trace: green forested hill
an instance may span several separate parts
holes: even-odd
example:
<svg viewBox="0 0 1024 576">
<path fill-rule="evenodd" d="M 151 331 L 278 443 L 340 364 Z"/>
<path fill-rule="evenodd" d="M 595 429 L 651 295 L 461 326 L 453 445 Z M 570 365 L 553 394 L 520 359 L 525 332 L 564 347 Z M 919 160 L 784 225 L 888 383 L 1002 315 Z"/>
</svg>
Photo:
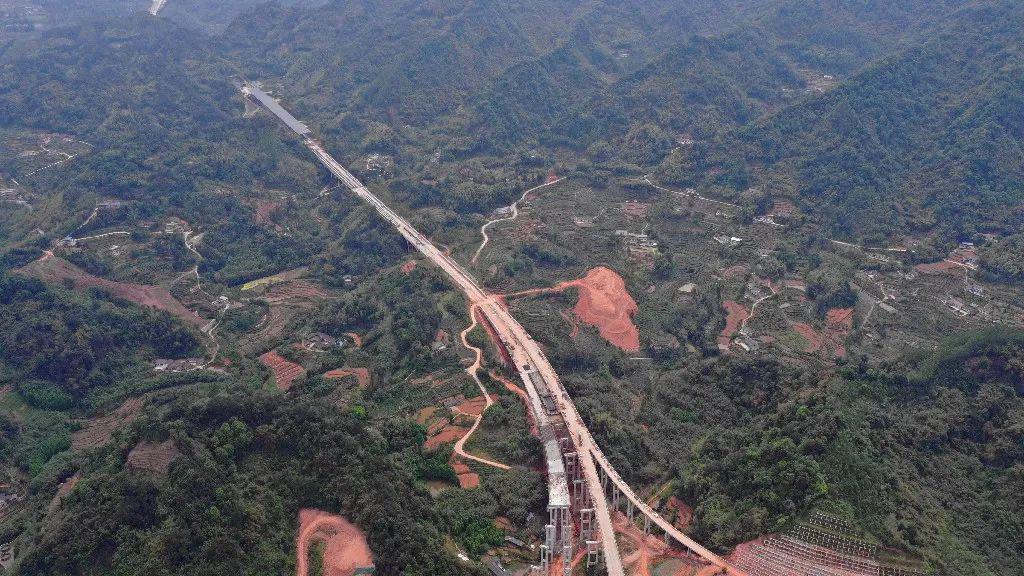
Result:
<svg viewBox="0 0 1024 576">
<path fill-rule="evenodd" d="M 787 108 L 702 151 L 704 163 L 698 170 L 733 165 L 730 181 L 748 182 L 799 196 L 833 235 L 877 241 L 896 233 L 924 234 L 936 230 L 951 237 L 968 237 L 976 232 L 1019 229 L 1020 223 L 1021 184 L 1024 173 L 1024 125 L 1021 114 L 1022 27 L 1024 12 L 1018 3 L 1000 3 L 965 11 L 919 44 L 915 44 L 850 79 L 834 91 Z"/>
<path fill-rule="evenodd" d="M 580 147 L 603 141 L 628 149 L 618 153 L 639 164 L 652 164 L 677 145 L 676 139 L 685 134 L 703 138 L 727 128 L 744 125 L 784 98 L 782 89 L 798 87 L 802 82 L 778 52 L 764 44 L 759 33 L 744 31 L 713 39 L 694 38 L 672 49 L 665 56 L 638 72 L 610 86 L 598 97 L 564 115 L 555 127 L 551 138 L 558 142 Z"/>
</svg>

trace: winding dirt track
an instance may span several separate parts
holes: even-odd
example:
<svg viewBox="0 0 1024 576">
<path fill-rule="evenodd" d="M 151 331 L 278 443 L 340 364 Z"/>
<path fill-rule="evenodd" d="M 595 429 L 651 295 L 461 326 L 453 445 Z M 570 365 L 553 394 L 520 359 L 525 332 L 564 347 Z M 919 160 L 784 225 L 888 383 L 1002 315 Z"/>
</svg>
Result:
<svg viewBox="0 0 1024 576">
<path fill-rule="evenodd" d="M 471 376 L 478 386 L 486 402 L 481 414 L 476 417 L 472 426 L 455 444 L 454 451 L 460 457 L 504 470 L 511 469 L 508 465 L 472 455 L 465 451 L 464 446 L 473 433 L 478 429 L 484 414 L 495 402 L 479 378 L 478 372 L 482 364 L 483 353 L 481 349 L 470 344 L 468 340 L 468 334 L 479 324 L 477 316 L 478 310 L 477 305 L 473 304 L 469 308 L 472 323 L 460 333 L 460 339 L 464 347 L 473 352 L 475 356 L 474 363 L 465 370 Z"/>
<path fill-rule="evenodd" d="M 512 212 L 511 216 L 490 220 L 481 227 L 480 231 L 483 239 L 471 260 L 471 264 L 475 264 L 483 250 L 489 242 L 489 236 L 487 233 L 487 228 L 494 224 L 499 222 L 515 220 L 519 216 L 518 204 L 524 200 L 531 192 L 559 183 L 566 178 L 562 177 L 545 183 L 525 191 L 519 199 L 510 206 Z"/>
</svg>

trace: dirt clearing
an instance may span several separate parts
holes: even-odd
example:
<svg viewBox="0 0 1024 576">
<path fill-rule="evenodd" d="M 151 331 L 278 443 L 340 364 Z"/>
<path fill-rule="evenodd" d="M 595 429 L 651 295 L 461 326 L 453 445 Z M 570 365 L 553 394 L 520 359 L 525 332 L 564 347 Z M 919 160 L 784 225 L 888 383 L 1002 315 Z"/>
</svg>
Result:
<svg viewBox="0 0 1024 576">
<path fill-rule="evenodd" d="M 83 291 L 95 287 L 106 291 L 118 297 L 140 305 L 165 311 L 194 326 L 203 327 L 208 321 L 198 316 L 173 297 L 167 289 L 162 287 L 110 281 L 90 274 L 78 268 L 69 262 L 59 257 L 51 257 L 38 260 L 20 269 L 21 273 L 52 283 L 58 283 L 69 279 L 76 290 Z"/>
<path fill-rule="evenodd" d="M 370 373 L 368 369 L 360 367 L 362 368 L 342 368 L 331 370 L 324 374 L 323 377 L 327 379 L 343 379 L 353 375 L 357 379 L 357 383 L 360 388 L 364 388 L 368 386 L 370 382 Z"/>
<path fill-rule="evenodd" d="M 718 349 L 723 352 L 728 352 L 733 334 L 737 332 L 742 324 L 750 315 L 748 311 L 743 305 L 731 300 L 723 301 L 723 307 L 727 314 L 726 324 L 719 336 L 718 341 Z"/>
<path fill-rule="evenodd" d="M 614 271 L 605 267 L 598 267 L 589 271 L 584 278 L 570 282 L 559 284 L 555 290 L 564 290 L 570 287 L 576 287 L 579 291 L 579 299 L 574 309 L 576 316 L 584 323 L 597 327 L 601 336 L 610 343 L 626 352 L 636 352 L 640 351 L 639 331 L 632 319 L 638 310 L 637 304 L 626 289 L 624 280 Z"/>
<path fill-rule="evenodd" d="M 297 576 L 308 576 L 308 558 L 312 542 L 321 541 L 325 543 L 323 558 L 323 576 L 352 576 L 359 568 L 368 568 L 373 566 L 373 557 L 365 536 L 358 528 L 340 516 L 313 509 L 302 509 L 299 515 L 300 526 L 296 541 Z"/>
<path fill-rule="evenodd" d="M 172 440 L 167 440 L 163 442 L 153 442 L 143 441 L 138 443 L 128 454 L 126 464 L 129 468 L 147 471 L 166 476 L 171 462 L 181 454 Z"/>
<path fill-rule="evenodd" d="M 264 354 L 259 357 L 260 362 L 272 370 L 275 384 L 279 390 L 286 391 L 291 388 L 295 380 L 305 376 L 306 372 L 303 367 L 282 357 L 275 351 L 271 351 Z"/>
<path fill-rule="evenodd" d="M 72 449 L 81 450 L 99 447 L 107 444 L 110 440 L 114 431 L 120 427 L 133 421 L 139 416 L 144 403 L 143 398 L 133 398 L 124 403 L 112 413 L 86 421 L 81 429 L 73 433 L 71 437 Z"/>
</svg>

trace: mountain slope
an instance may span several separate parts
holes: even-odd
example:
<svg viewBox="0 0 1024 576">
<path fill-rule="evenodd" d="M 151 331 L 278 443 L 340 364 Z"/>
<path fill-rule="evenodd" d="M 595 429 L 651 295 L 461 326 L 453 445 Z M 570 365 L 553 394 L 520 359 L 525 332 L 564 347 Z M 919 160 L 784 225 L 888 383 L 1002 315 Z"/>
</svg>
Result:
<svg viewBox="0 0 1024 576">
<path fill-rule="evenodd" d="M 901 231 L 922 235 L 937 230 L 951 236 L 965 236 L 977 231 L 1011 229 L 1020 225 L 1021 182 L 1024 177 L 1024 144 L 1020 100 L 1024 11 L 1020 5 L 999 3 L 965 10 L 923 42 L 877 64 L 827 94 L 800 102 L 722 141 L 698 151 L 703 173 L 726 172 L 720 181 L 751 183 L 798 196 L 831 235 L 879 241 Z M 665 178 L 685 178 L 685 174 L 668 170 Z"/>
</svg>

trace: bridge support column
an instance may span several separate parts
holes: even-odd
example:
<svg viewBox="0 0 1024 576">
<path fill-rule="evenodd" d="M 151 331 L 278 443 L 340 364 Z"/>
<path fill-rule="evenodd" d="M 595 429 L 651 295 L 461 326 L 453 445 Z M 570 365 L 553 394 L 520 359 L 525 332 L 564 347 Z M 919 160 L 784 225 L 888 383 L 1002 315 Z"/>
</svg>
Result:
<svg viewBox="0 0 1024 576">
<path fill-rule="evenodd" d="M 571 576 L 572 570 L 572 562 L 573 556 L 572 552 L 572 548 L 568 543 L 563 546 L 563 576 Z"/>
<path fill-rule="evenodd" d="M 633 519 L 634 513 L 634 506 L 632 501 L 627 499 L 627 516 L 630 521 L 634 520 Z"/>
<path fill-rule="evenodd" d="M 551 556 L 550 549 L 545 545 L 540 545 L 541 563 L 542 571 L 545 575 L 549 573 Z"/>
<path fill-rule="evenodd" d="M 566 465 L 566 472 L 567 478 L 571 480 L 579 478 L 579 464 L 576 452 L 565 452 L 564 457 Z"/>
<path fill-rule="evenodd" d="M 612 506 L 615 511 L 619 511 L 619 491 L 617 486 L 613 484 L 612 487 Z"/>
<path fill-rule="evenodd" d="M 587 567 L 591 567 L 598 564 L 600 557 L 600 546 L 598 541 L 590 540 L 586 541 L 587 551 Z"/>
<path fill-rule="evenodd" d="M 664 535 L 664 541 L 666 545 L 669 545 L 670 543 L 670 534 L 667 532 L 665 532 Z"/>
<path fill-rule="evenodd" d="M 594 510 L 591 508 L 582 508 L 580 511 L 580 526 L 581 538 L 585 543 L 593 538 L 593 516 Z"/>
<path fill-rule="evenodd" d="M 650 533 L 650 528 L 651 520 L 649 516 L 645 515 L 644 518 L 644 531 L 645 535 Z"/>
</svg>

